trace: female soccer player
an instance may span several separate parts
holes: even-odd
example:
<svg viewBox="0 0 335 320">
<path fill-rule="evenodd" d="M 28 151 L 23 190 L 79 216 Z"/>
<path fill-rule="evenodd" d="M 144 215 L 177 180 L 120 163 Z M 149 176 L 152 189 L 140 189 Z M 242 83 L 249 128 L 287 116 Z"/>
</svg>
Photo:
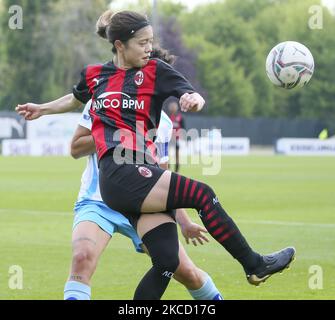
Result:
<svg viewBox="0 0 335 320">
<path fill-rule="evenodd" d="M 99 172 L 94 142 L 91 132 L 92 123 L 89 114 L 90 100 L 85 107 L 71 143 L 71 154 L 75 159 L 88 156 L 87 166 L 82 176 L 80 192 L 75 207 L 75 216 L 73 225 L 72 244 L 72 262 L 70 275 L 64 289 L 64 300 L 85 300 L 90 299 L 91 295 L 90 281 L 96 268 L 99 259 L 103 251 L 107 246 L 114 233 L 119 233 L 131 238 L 137 252 L 144 252 L 143 245 L 136 232 L 127 219 L 121 214 L 111 209 L 103 203 L 99 189 L 98 180 Z M 193 298 L 197 300 L 223 300 L 222 296 L 208 274 L 196 267 L 185 251 L 181 243 L 179 243 L 179 256 L 180 264 L 173 277 L 185 286 Z M 167 166 L 168 158 L 168 144 L 172 134 L 172 123 L 166 114 L 162 112 L 155 143 L 158 151 L 160 166 Z M 182 209 L 178 209 L 176 219 L 187 242 L 192 239 L 194 245 L 208 240 L 202 233 L 205 229 L 191 221 Z"/>
<path fill-rule="evenodd" d="M 18 105 L 16 110 L 28 120 L 35 119 L 45 114 L 60 113 L 73 110 L 93 99 L 90 114 L 93 121 L 92 130 L 99 162 L 99 179 L 101 194 L 104 201 L 111 209 L 122 212 L 135 228 L 150 254 L 153 265 L 140 282 L 134 294 L 134 299 L 160 299 L 179 264 L 178 253 L 179 249 L 177 230 L 172 209 L 183 208 L 193 208 L 197 210 L 202 221 L 207 230 L 243 267 L 249 282 L 256 285 L 264 281 L 273 274 L 282 270 L 290 264 L 295 254 L 295 248 L 287 248 L 273 254 L 263 256 L 253 251 L 235 224 L 222 207 L 214 191 L 207 184 L 158 168 L 152 132 L 158 126 L 163 102 L 167 97 L 177 96 L 182 112 L 196 112 L 202 109 L 205 101 L 185 78 L 168 64 L 156 58 L 150 58 L 153 41 L 153 30 L 146 17 L 138 13 L 130 11 L 122 11 L 115 14 L 107 12 L 100 17 L 100 21 L 105 22 L 105 27 L 99 28 L 98 34 L 106 38 L 112 44 L 113 60 L 104 64 L 87 66 L 81 73 L 81 80 L 73 89 L 73 93 L 51 102 L 39 105 L 33 104 Z"/>
</svg>

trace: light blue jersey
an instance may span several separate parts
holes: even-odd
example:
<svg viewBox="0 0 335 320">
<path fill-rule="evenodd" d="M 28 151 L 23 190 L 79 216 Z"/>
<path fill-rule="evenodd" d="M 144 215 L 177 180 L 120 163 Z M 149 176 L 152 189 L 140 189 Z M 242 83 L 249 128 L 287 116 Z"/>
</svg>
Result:
<svg viewBox="0 0 335 320">
<path fill-rule="evenodd" d="M 114 232 L 120 233 L 132 239 L 135 249 L 139 252 L 143 252 L 141 245 L 142 242 L 139 238 L 136 232 L 129 222 L 127 218 L 118 212 L 111 209 L 104 203 L 101 197 L 99 185 L 99 172 L 96 153 L 88 156 L 87 165 L 82 175 L 81 181 L 81 185 L 77 201 L 75 205 L 75 217 L 74 219 L 73 228 L 79 223 L 83 221 L 91 221 L 97 224 L 106 232 L 112 236 Z M 155 142 L 157 147 L 158 155 L 162 164 L 168 161 L 168 144 L 171 138 L 173 126 L 171 121 L 167 115 L 162 111 L 160 122 L 157 131 L 157 137 Z M 89 113 L 89 109 L 91 105 L 91 100 L 86 105 L 79 121 L 79 125 L 88 129 L 91 130 L 92 124 Z"/>
</svg>

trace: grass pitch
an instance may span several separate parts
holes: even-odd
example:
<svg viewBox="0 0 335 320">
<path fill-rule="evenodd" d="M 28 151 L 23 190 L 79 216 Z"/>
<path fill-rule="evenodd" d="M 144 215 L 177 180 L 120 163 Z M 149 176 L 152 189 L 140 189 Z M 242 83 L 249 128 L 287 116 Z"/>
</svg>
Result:
<svg viewBox="0 0 335 320">
<path fill-rule="evenodd" d="M 203 246 L 193 247 L 184 243 L 189 254 L 195 263 L 211 275 L 214 281 L 226 299 L 335 299 L 335 159 L 330 157 L 247 156 L 243 157 L 223 157 L 220 174 L 212 176 L 201 176 L 201 166 L 183 166 L 181 173 L 205 182 L 212 186 L 218 195 L 222 205 L 233 218 L 254 249 L 262 253 L 269 253 L 287 246 L 296 246 L 298 259 L 292 264 L 291 270 L 272 277 L 258 288 L 249 285 L 239 264 L 220 246 L 213 240 Z M 8 158 L 0 157 L 0 299 L 62 299 L 64 286 L 69 270 L 71 255 L 72 210 L 80 184 L 80 178 L 86 160 L 74 160 L 70 158 Z M 150 266 L 150 259 L 145 255 L 136 253 L 130 240 L 117 233 L 103 255 L 92 281 L 92 299 L 131 299 L 137 283 Z M 163 299 L 190 299 L 189 293 L 173 279 L 164 295 Z M 13 266 L 19 266 L 23 272 L 23 289 L 13 289 Z M 196 222 L 201 223 L 195 211 L 189 210 L 190 215 Z"/>
</svg>

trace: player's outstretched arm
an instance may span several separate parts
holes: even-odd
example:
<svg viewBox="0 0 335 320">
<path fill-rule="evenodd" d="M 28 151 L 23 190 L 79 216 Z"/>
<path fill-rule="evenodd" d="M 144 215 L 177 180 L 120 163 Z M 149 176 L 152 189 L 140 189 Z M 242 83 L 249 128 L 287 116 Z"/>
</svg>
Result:
<svg viewBox="0 0 335 320">
<path fill-rule="evenodd" d="M 15 109 L 17 113 L 24 117 L 27 120 L 33 120 L 45 115 L 53 114 L 64 113 L 74 110 L 82 105 L 82 102 L 76 99 L 72 93 L 55 100 L 47 103 L 41 104 L 27 103 L 22 105 L 18 105 Z"/>
<path fill-rule="evenodd" d="M 78 159 L 82 157 L 87 156 L 96 152 L 96 149 L 93 137 L 90 130 L 80 125 L 78 125 L 71 142 L 71 155 L 74 159 Z"/>
</svg>

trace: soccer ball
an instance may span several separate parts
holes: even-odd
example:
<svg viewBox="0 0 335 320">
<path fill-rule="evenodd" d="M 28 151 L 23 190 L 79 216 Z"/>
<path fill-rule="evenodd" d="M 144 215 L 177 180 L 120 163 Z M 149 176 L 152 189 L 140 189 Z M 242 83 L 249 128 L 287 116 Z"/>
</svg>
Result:
<svg viewBox="0 0 335 320">
<path fill-rule="evenodd" d="M 266 60 L 266 72 L 269 78 L 274 85 L 288 89 L 291 89 L 297 87 L 302 87 L 308 83 L 312 76 L 314 71 L 314 60 L 311 53 L 307 47 L 300 43 L 292 41 L 286 41 L 276 45 L 269 53 Z"/>
</svg>

